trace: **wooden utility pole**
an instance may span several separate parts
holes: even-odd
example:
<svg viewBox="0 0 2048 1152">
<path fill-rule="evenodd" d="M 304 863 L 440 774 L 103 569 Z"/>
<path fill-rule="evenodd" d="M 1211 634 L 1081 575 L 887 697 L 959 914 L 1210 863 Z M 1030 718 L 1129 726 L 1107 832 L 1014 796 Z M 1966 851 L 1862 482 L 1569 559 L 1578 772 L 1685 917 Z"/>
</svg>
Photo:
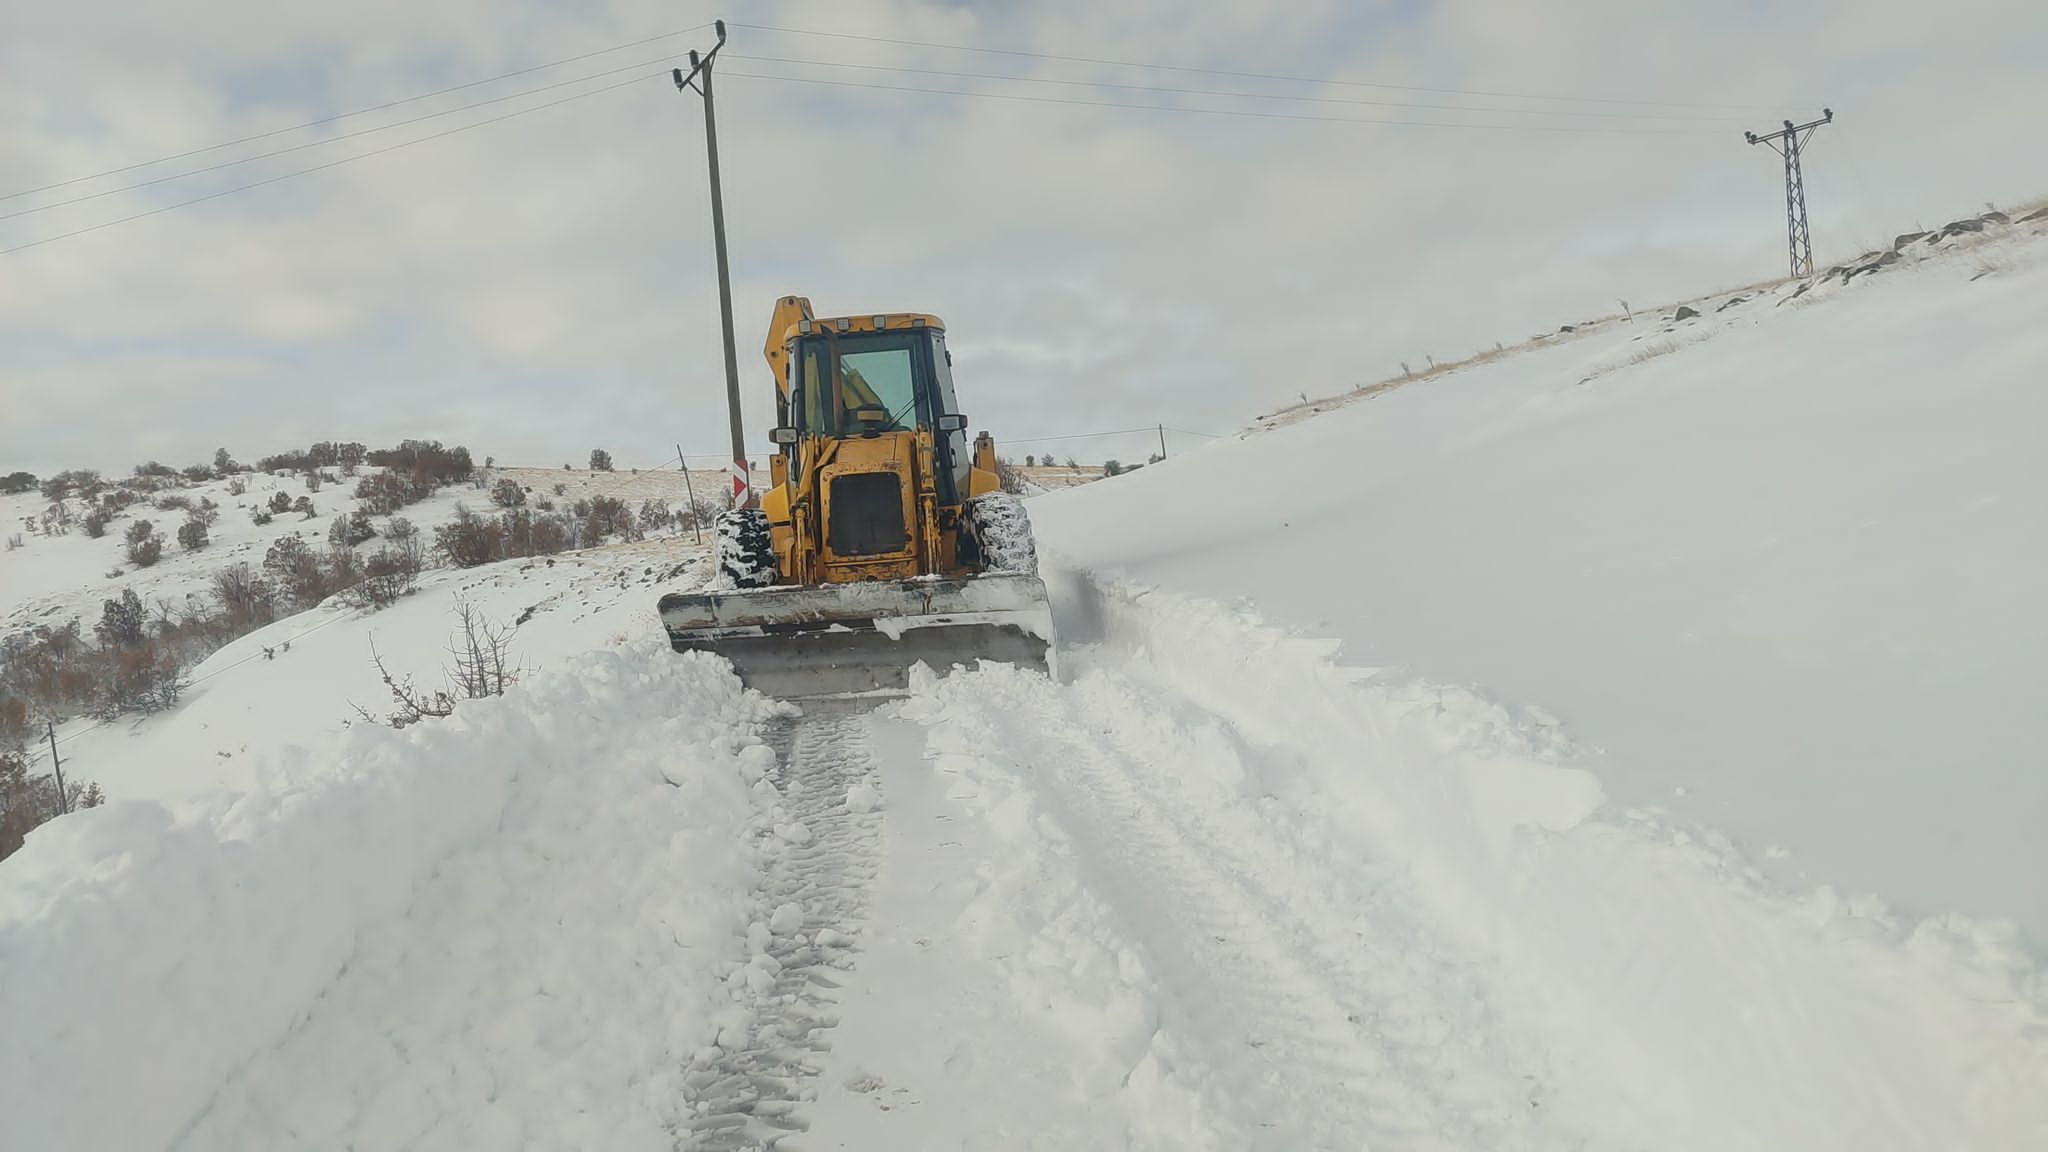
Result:
<svg viewBox="0 0 2048 1152">
<path fill-rule="evenodd" d="M 689 52 L 691 67 L 687 76 L 680 68 L 671 71 L 678 90 L 696 90 L 703 99 L 710 192 L 722 327 L 722 335 L 731 439 L 732 467 L 731 507 L 738 508 L 751 505 L 750 471 L 743 435 L 740 392 L 714 108 L 712 76 L 714 59 L 726 40 L 725 24 L 716 20 L 717 44 L 701 58 L 695 50 Z"/>
<path fill-rule="evenodd" d="M 52 770 L 55 777 L 59 793 L 60 811 L 65 814 L 70 813 L 70 803 L 67 789 L 62 775 L 57 743 L 54 733 L 54 723 L 46 720 L 46 731 L 48 736 L 52 758 Z"/>
<path fill-rule="evenodd" d="M 689 501 L 689 512 L 697 544 L 702 544 L 701 525 L 697 507 L 695 503 L 693 486 L 687 466 L 687 461 L 678 442 L 677 446 L 679 465 L 685 480 L 687 497 Z"/>
<path fill-rule="evenodd" d="M 1158 425 L 1158 433 L 1160 448 L 1160 456 L 1163 461 L 1167 457 L 1167 448 L 1164 433 L 1163 423 Z"/>
</svg>

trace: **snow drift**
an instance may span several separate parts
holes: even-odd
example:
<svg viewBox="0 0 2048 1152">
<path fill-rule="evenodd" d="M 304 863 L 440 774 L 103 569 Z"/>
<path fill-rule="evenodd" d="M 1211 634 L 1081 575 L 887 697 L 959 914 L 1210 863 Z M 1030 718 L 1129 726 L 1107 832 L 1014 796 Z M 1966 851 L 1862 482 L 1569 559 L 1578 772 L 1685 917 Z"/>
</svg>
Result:
<svg viewBox="0 0 2048 1152">
<path fill-rule="evenodd" d="M 673 1054 L 673 1068 L 714 1033 L 712 1014 L 726 1000 L 712 963 L 743 931 L 754 870 L 745 834 L 756 812 L 741 774 L 772 758 L 753 732 L 774 706 L 750 696 L 713 660 L 672 655 L 652 641 L 624 652 L 593 652 L 498 699 L 466 703 L 452 719 L 396 731 L 360 726 L 335 747 L 297 753 L 263 785 L 195 811 L 122 801 L 46 825 L 0 873 L 0 1014 L 10 1033 L 0 1052 L 0 1105 L 13 1147 L 63 1149 L 190 1147 L 662 1147 L 675 1086 L 640 1078 L 650 1044 Z"/>
<path fill-rule="evenodd" d="M 1536 349 L 1379 393 L 1297 423 L 1211 445 L 1112 480 L 1032 501 L 1041 549 L 1077 565 L 1228 603 L 1247 601 L 1274 625 L 1341 641 L 1347 662 L 1408 667 L 1434 682 L 1481 684 L 1504 701 L 1552 710 L 1598 755 L 1587 759 L 1612 797 L 1727 831 L 1791 887 L 1875 893 L 1913 917 L 2013 918 L 2048 948 L 2048 787 L 2037 720 L 2048 694 L 2048 616 L 2039 590 L 2048 571 L 2048 428 L 2047 218 L 1932 249 L 1920 243 L 1881 273 L 1794 294 L 1794 285 L 1698 301 L 1700 316 L 1676 322 L 1650 314 L 1543 341 Z"/>
<path fill-rule="evenodd" d="M 1905 928 L 1857 901 L 1781 896 L 1730 847 L 1605 804 L 1578 751 L 1544 714 L 1516 713 L 1474 692 L 1333 663 L 1331 643 L 1294 639 L 1241 612 L 1142 588 L 1069 577 L 1056 584 L 1077 679 L 1065 689 L 1003 667 L 924 684 L 905 712 L 928 726 L 935 763 L 976 781 L 975 801 L 1006 842 L 994 902 L 961 919 L 962 930 L 996 933 L 988 955 L 1013 968 L 1019 993 L 1088 1029 L 1108 1083 L 1142 1094 L 1133 1110 L 1170 1109 L 1217 1147 L 1296 1146 L 1328 1139 L 1428 1137 L 1447 1147 L 1647 1147 L 1706 1150 L 2020 1148 L 2048 1141 L 2048 991 L 2009 926 L 1952 919 Z M 1310 1066 L 1260 1069 L 1259 1061 L 1288 1046 L 1317 1054 Z"/>
</svg>

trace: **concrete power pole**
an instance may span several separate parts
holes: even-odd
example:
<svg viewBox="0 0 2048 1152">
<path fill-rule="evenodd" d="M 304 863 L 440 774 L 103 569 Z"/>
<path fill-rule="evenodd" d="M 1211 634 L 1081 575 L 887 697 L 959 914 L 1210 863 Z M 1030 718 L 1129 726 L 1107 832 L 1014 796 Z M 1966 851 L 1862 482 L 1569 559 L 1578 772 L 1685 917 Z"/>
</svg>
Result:
<svg viewBox="0 0 2048 1152">
<path fill-rule="evenodd" d="M 1751 132 L 1744 133 L 1750 145 L 1764 143 L 1780 154 L 1784 160 L 1790 274 L 1794 279 L 1812 276 L 1812 258 L 1809 226 L 1804 193 L 1801 158 L 1806 141 L 1818 127 L 1832 122 L 1832 110 L 1823 108 L 1823 118 L 1799 125 L 1786 119 L 1780 131 L 1761 136 Z"/>
<path fill-rule="evenodd" d="M 702 58 L 694 49 L 689 52 L 691 67 L 687 75 L 680 68 L 671 71 L 678 90 L 694 90 L 700 94 L 703 103 L 719 296 L 732 454 L 731 507 L 747 507 L 751 502 L 750 473 L 743 431 L 737 360 L 715 120 L 712 77 L 714 59 L 726 41 L 725 25 L 722 20 L 715 21 L 717 44 Z"/>
</svg>

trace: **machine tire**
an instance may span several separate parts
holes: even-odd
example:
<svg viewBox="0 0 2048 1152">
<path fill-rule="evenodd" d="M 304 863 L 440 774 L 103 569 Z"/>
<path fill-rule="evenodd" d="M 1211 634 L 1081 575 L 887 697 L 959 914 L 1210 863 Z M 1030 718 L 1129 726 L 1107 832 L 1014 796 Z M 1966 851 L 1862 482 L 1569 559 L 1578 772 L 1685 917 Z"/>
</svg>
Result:
<svg viewBox="0 0 2048 1152">
<path fill-rule="evenodd" d="M 1036 575 L 1038 566 L 1033 533 L 1028 513 L 1021 498 L 1011 493 L 994 492 L 972 498 L 963 506 L 961 516 L 961 542 L 964 561 L 977 572 Z"/>
<path fill-rule="evenodd" d="M 716 555 L 721 583 L 736 589 L 765 588 L 775 582 L 777 571 L 766 513 L 759 509 L 731 509 L 719 513 L 714 523 Z"/>
</svg>

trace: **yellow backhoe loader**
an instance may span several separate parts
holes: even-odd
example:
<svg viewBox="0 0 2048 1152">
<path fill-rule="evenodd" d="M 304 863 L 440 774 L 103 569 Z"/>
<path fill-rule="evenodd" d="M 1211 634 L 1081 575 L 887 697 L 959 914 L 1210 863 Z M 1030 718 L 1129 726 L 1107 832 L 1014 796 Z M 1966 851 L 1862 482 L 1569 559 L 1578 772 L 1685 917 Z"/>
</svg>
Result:
<svg viewBox="0 0 2048 1152">
<path fill-rule="evenodd" d="M 718 584 L 712 592 L 664 595 L 658 609 L 675 650 L 709 650 L 729 657 L 743 681 L 769 695 L 789 698 L 890 692 L 905 688 L 910 667 L 921 661 L 941 671 L 984 658 L 1049 670 L 1054 632 L 1026 512 L 1017 497 L 1000 491 L 993 439 L 984 431 L 970 443 L 954 390 L 943 322 L 931 315 L 898 313 L 817 319 L 807 298 L 785 296 L 776 305 L 764 351 L 776 380 L 778 424 L 770 436 L 777 449 L 759 507 L 725 511 L 717 521 Z"/>
</svg>

